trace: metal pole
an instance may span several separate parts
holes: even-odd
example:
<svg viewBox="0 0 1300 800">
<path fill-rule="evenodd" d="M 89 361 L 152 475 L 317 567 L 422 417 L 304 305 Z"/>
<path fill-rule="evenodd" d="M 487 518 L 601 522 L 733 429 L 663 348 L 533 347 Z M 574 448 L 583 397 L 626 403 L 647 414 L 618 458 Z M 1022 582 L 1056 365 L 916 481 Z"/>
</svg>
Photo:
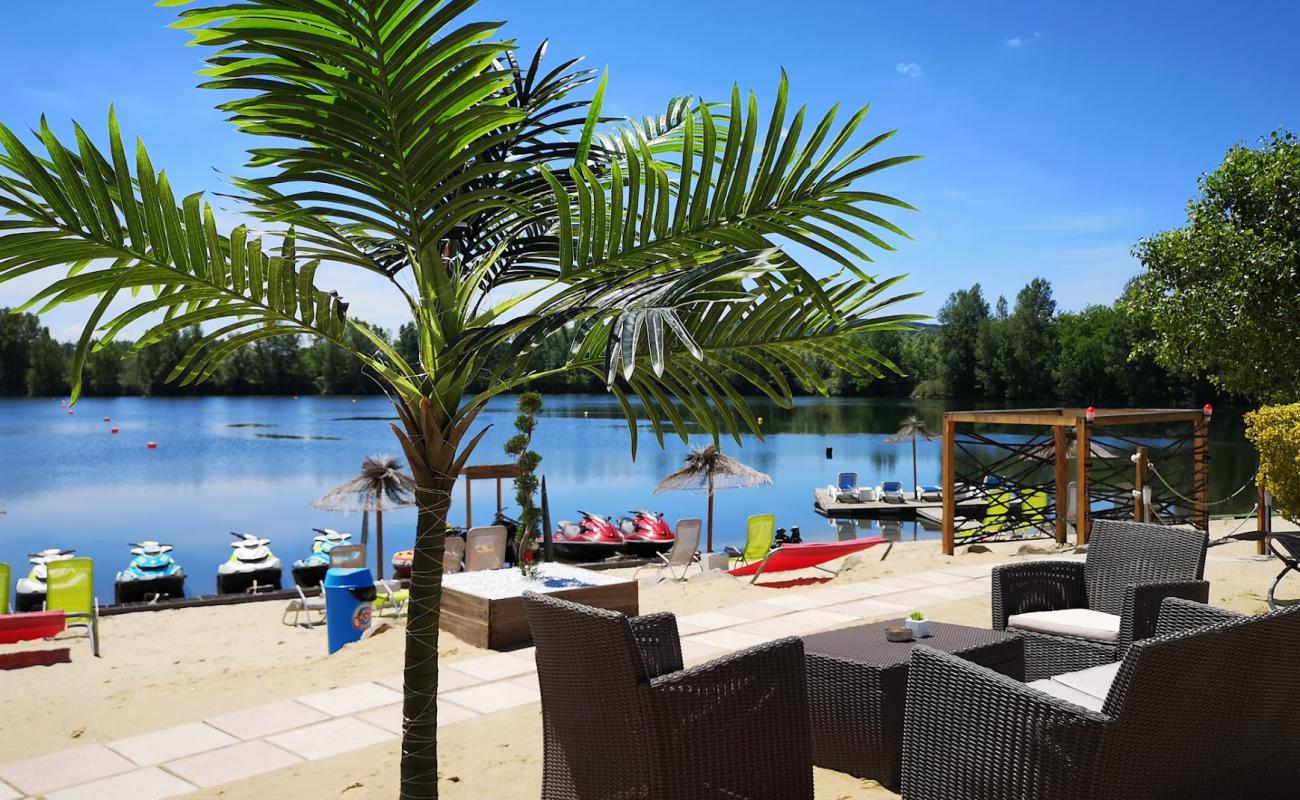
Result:
<svg viewBox="0 0 1300 800">
<path fill-rule="evenodd" d="M 554 561 L 553 538 L 550 516 L 546 479 L 544 475 L 541 480 L 540 490 L 541 496 L 541 507 L 543 527 L 543 552 L 546 562 Z"/>
<path fill-rule="evenodd" d="M 1148 461 L 1148 448 L 1140 445 L 1136 450 L 1135 484 L 1134 513 L 1135 520 L 1139 522 L 1147 522 L 1148 510 L 1145 505 L 1144 491 Z"/>
<path fill-rule="evenodd" d="M 1076 484 L 1077 499 L 1076 506 L 1076 533 L 1077 545 L 1087 545 L 1089 530 L 1090 494 L 1088 483 L 1088 465 L 1090 450 L 1090 431 L 1085 417 L 1079 417 L 1076 423 Z"/>
</svg>

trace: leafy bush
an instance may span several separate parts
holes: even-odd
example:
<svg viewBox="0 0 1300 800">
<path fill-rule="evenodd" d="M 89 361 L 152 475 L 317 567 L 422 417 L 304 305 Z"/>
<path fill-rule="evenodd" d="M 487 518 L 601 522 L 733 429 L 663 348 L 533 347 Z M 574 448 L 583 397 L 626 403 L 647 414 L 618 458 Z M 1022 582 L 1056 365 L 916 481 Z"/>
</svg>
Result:
<svg viewBox="0 0 1300 800">
<path fill-rule="evenodd" d="M 1260 467 L 1265 487 L 1273 496 L 1278 512 L 1294 521 L 1300 518 L 1300 403 L 1266 406 L 1245 415 L 1246 434 L 1260 453 Z"/>
</svg>

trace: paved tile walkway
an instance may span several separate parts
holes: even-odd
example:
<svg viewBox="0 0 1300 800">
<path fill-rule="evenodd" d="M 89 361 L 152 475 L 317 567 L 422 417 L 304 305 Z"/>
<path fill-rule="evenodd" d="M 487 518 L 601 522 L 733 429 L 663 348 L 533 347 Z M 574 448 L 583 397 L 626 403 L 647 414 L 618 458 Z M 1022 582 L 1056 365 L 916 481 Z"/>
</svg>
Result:
<svg viewBox="0 0 1300 800">
<path fill-rule="evenodd" d="M 0 800 L 42 795 L 52 800 L 161 800 L 395 739 L 401 734 L 401 674 L 214 716 L 204 720 L 102 744 L 96 744 L 0 765 Z M 684 660 L 695 662 L 774 639 L 865 621 L 904 615 L 920 607 L 989 593 L 990 563 L 824 587 L 678 617 Z M 440 668 L 438 723 L 441 727 L 540 701 L 532 649 L 459 660 Z"/>
</svg>

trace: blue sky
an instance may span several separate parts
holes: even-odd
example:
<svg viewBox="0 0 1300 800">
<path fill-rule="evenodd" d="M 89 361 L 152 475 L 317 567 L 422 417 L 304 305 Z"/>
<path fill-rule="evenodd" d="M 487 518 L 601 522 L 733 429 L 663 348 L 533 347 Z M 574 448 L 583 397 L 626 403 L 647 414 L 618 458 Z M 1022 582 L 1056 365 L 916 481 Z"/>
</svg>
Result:
<svg viewBox="0 0 1300 800">
<path fill-rule="evenodd" d="M 478 16 L 509 20 L 506 32 L 528 50 L 549 36 L 552 59 L 585 54 L 588 64 L 611 70 L 606 110 L 615 114 L 657 113 L 675 94 L 725 100 L 734 81 L 770 102 L 781 66 L 791 75 L 791 97 L 818 115 L 836 101 L 848 108 L 871 102 L 866 132 L 900 129 L 885 153 L 923 153 L 927 159 L 892 171 L 871 185 L 918 205 L 922 213 L 892 215 L 914 238 L 876 260 L 881 274 L 909 273 L 907 288 L 926 291 L 913 310 L 933 314 L 951 291 L 981 281 L 990 295 L 1013 294 L 1031 277 L 1050 278 L 1062 309 L 1113 300 L 1138 267 L 1128 250 L 1143 235 L 1179 224 L 1199 173 L 1213 168 L 1235 141 L 1251 141 L 1277 127 L 1300 128 L 1300 83 L 1295 80 L 1295 31 L 1300 28 L 1300 7 L 1291 2 L 1255 2 L 1238 11 L 1221 2 L 1059 4 L 1036 2 L 882 2 L 815 0 L 796 5 L 765 0 L 554 2 L 482 0 Z M 186 34 L 166 28 L 174 13 L 136 0 L 46 0 L 13 5 L 0 32 L 0 121 L 19 129 L 35 124 L 43 111 L 63 130 L 71 117 L 102 133 L 108 104 L 115 101 L 126 132 L 145 136 L 157 165 L 167 168 L 178 189 L 220 189 L 220 172 L 238 172 L 250 138 L 235 133 L 212 107 L 218 95 L 194 89 L 200 51 L 185 47 Z M 361 316 L 395 326 L 399 310 L 375 285 L 338 283 Z M 71 337 L 88 309 L 64 309 L 48 316 L 56 336 Z M 0 305 L 18 303 L 25 287 L 0 287 Z"/>
</svg>

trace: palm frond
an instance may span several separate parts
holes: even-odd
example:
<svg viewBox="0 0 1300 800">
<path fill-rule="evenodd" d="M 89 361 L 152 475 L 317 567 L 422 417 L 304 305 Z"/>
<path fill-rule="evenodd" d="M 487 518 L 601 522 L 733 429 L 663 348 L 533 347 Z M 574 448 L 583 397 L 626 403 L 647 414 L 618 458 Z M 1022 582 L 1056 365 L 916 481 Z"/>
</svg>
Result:
<svg viewBox="0 0 1300 800">
<path fill-rule="evenodd" d="M 43 119 L 38 134 L 45 153 L 39 156 L 11 131 L 0 124 L 0 208 L 7 212 L 0 241 L 0 283 L 48 269 L 69 268 L 65 276 L 44 286 L 22 307 L 44 310 L 93 297 L 99 299 L 83 330 L 73 358 L 74 398 L 80 391 L 80 372 L 97 331 L 102 347 L 130 324 L 140 322 L 148 326 L 134 346 L 143 347 L 185 327 L 221 320 L 222 326 L 202 337 L 170 377 L 191 381 L 208 375 L 224 355 L 245 344 L 270 336 L 306 334 L 339 341 L 347 325 L 346 302 L 315 287 L 316 259 L 300 264 L 293 234 L 284 235 L 276 251 L 241 224 L 227 235 L 219 232 L 212 207 L 197 193 L 178 201 L 166 173 L 156 171 L 142 142 L 137 145 L 133 172 L 115 116 L 110 111 L 107 155 L 98 149 L 79 125 L 75 125 L 76 151 L 60 142 Z M 153 295 L 139 296 L 140 289 L 153 289 Z"/>
</svg>

